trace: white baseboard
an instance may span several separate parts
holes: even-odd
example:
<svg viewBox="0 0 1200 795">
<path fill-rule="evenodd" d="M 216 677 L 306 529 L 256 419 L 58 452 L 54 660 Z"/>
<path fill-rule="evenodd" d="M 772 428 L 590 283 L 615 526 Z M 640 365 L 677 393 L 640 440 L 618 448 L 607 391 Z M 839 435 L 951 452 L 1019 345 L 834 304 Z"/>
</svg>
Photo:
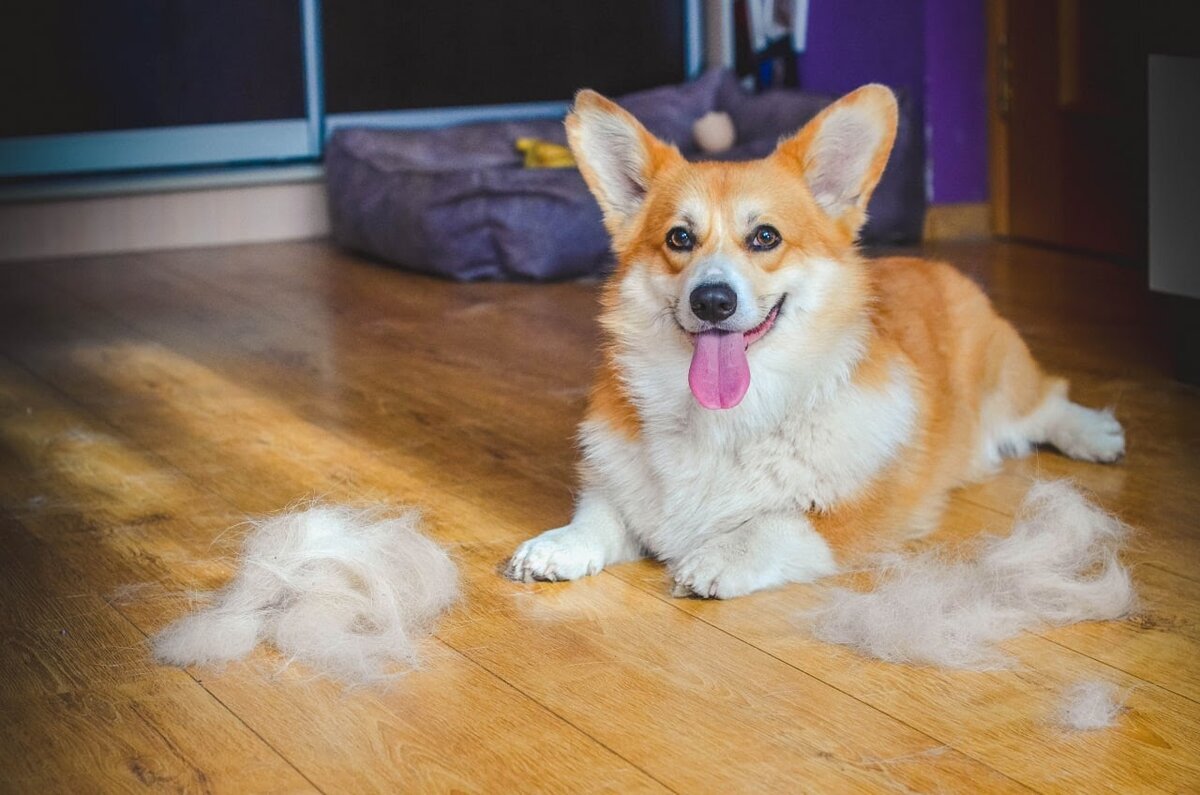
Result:
<svg viewBox="0 0 1200 795">
<path fill-rule="evenodd" d="M 120 191 L 100 196 L 65 195 L 13 200 L 0 204 L 0 262 L 164 249 L 316 238 L 329 234 L 328 205 L 324 179 L 310 178 L 295 182 L 226 185 L 205 183 L 177 189 L 134 192 Z"/>
</svg>

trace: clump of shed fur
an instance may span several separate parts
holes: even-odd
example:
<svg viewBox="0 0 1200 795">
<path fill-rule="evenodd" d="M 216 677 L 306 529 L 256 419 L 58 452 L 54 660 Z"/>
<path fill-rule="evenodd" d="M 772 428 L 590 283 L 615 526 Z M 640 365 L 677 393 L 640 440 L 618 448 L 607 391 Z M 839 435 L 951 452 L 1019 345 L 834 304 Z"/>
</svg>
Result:
<svg viewBox="0 0 1200 795">
<path fill-rule="evenodd" d="M 290 659 L 303 662 L 321 672 L 355 685 L 383 680 L 396 663 L 412 666 L 417 662 L 417 642 L 431 630 L 437 618 L 459 598 L 457 568 L 443 549 L 420 532 L 420 515 L 414 509 L 391 515 L 345 507 L 319 505 L 254 521 L 243 546 L 238 571 L 229 585 L 214 595 L 208 606 L 171 624 L 153 639 L 154 655 L 162 662 L 177 665 L 224 663 L 245 657 L 261 642 L 269 642 Z"/>
<path fill-rule="evenodd" d="M 1025 498 L 1009 536 L 984 538 L 965 558 L 936 550 L 908 557 L 893 556 L 883 561 L 871 592 L 833 589 L 826 604 L 813 615 L 815 634 L 823 640 L 852 647 L 861 653 L 887 661 L 977 669 L 1001 667 L 1007 662 L 995 645 L 1022 632 L 1042 626 L 1121 618 L 1133 609 L 1136 599 L 1132 579 L 1117 555 L 1128 534 L 1127 526 L 1089 500 L 1067 481 L 1036 482 Z"/>
</svg>

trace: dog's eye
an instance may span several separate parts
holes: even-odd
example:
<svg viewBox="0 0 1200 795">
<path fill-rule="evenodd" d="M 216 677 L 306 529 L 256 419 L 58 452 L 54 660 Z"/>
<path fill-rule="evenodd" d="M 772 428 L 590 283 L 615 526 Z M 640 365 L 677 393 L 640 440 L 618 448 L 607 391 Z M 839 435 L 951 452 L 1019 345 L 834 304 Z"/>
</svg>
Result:
<svg viewBox="0 0 1200 795">
<path fill-rule="evenodd" d="M 774 248 L 780 243 L 782 239 L 778 231 L 774 227 L 767 225 L 763 225 L 755 228 L 749 238 L 748 243 L 751 248 L 760 251 L 766 251 Z"/>
<path fill-rule="evenodd" d="M 691 232 L 687 229 L 683 227 L 674 227 L 668 233 L 666 239 L 667 246 L 673 250 L 678 251 L 688 251 L 692 250 L 695 244 L 695 240 Z"/>
</svg>

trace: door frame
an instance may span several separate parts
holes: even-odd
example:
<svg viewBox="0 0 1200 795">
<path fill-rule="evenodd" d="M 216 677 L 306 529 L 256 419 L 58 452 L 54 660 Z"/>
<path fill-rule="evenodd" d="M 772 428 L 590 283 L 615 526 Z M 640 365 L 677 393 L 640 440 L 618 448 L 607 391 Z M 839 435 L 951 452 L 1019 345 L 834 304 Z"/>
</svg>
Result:
<svg viewBox="0 0 1200 795">
<path fill-rule="evenodd" d="M 1011 102 L 1010 64 L 1008 46 L 1008 0 L 986 0 L 987 48 L 987 79 L 989 187 L 992 233 L 998 236 L 1011 235 L 1009 159 L 1009 109 Z"/>
</svg>

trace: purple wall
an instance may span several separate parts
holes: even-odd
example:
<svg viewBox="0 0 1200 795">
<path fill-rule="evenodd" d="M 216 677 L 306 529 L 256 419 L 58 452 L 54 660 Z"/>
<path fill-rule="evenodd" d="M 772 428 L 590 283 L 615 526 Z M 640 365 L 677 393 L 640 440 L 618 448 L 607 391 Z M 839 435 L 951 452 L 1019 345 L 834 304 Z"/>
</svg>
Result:
<svg viewBox="0 0 1200 795">
<path fill-rule="evenodd" d="M 983 0 L 810 0 L 806 53 L 800 57 L 800 76 L 802 88 L 837 95 L 867 82 L 881 82 L 907 93 L 918 105 L 918 122 L 923 121 L 926 133 L 927 195 L 936 203 L 983 201 L 987 195 L 986 102 L 984 77 L 986 44 Z"/>
<path fill-rule="evenodd" d="M 924 80 L 924 0 L 810 0 L 806 50 L 801 65 L 802 88 L 833 94 L 841 94 L 868 82 L 882 82 L 894 88 L 908 89 L 916 98 L 922 96 Z"/>
<path fill-rule="evenodd" d="M 987 200 L 986 31 L 983 0 L 925 0 L 925 104 L 932 175 L 932 200 L 937 203 L 974 202 Z"/>
</svg>

